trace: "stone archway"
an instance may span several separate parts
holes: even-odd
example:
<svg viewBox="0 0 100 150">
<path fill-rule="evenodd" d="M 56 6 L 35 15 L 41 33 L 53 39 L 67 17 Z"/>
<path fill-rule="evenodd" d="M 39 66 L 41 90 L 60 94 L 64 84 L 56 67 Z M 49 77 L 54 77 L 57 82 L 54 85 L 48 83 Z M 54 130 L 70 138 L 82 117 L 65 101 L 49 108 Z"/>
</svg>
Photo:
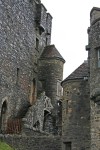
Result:
<svg viewBox="0 0 100 150">
<path fill-rule="evenodd" d="M 1 133 L 5 133 L 7 124 L 7 102 L 5 100 L 2 105 L 1 112 L 1 127 L 0 125 L 1 129 Z"/>
</svg>

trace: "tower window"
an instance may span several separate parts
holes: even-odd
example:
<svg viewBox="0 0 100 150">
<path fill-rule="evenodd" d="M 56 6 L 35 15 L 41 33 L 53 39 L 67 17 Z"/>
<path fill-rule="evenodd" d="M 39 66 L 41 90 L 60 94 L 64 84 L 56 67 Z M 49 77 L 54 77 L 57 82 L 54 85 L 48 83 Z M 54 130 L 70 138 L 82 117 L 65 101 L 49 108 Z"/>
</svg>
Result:
<svg viewBox="0 0 100 150">
<path fill-rule="evenodd" d="M 38 51 L 39 47 L 39 40 L 40 39 L 36 38 L 36 48 Z"/>
<path fill-rule="evenodd" d="M 0 122 L 1 120 L 0 125 L 0 129 L 3 133 L 4 132 L 6 131 L 7 117 L 7 104 L 5 100 L 2 106 L 1 113 L 1 118 Z"/>
<path fill-rule="evenodd" d="M 31 87 L 30 96 L 30 103 L 31 105 L 35 102 L 36 98 L 36 80 L 34 78 L 31 83 Z"/>
<path fill-rule="evenodd" d="M 66 100 L 66 115 L 68 112 L 68 100 Z"/>
<path fill-rule="evenodd" d="M 98 68 L 100 68 L 100 47 L 97 52 L 98 56 Z"/>
<path fill-rule="evenodd" d="M 17 75 L 16 84 L 18 84 L 19 80 L 19 68 L 17 68 Z"/>
<path fill-rule="evenodd" d="M 46 47 L 48 44 L 48 38 L 46 36 Z"/>
</svg>

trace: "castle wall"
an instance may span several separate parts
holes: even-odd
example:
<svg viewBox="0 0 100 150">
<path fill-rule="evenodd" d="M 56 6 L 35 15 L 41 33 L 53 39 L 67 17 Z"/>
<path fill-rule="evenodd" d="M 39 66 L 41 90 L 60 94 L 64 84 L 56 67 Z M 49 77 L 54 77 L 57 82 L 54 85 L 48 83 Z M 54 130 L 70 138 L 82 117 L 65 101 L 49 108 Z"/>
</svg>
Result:
<svg viewBox="0 0 100 150">
<path fill-rule="evenodd" d="M 100 72 L 100 70 L 98 66 L 98 49 L 100 46 L 99 40 L 100 30 L 99 22 L 96 22 L 95 24 L 90 27 L 89 38 L 89 45 L 90 49 L 89 54 L 90 61 L 89 59 L 90 69 L 90 94 L 91 98 L 95 97 L 99 91 L 100 86 L 99 84 L 100 80 L 99 76 Z"/>
<path fill-rule="evenodd" d="M 81 149 L 90 150 L 90 109 L 89 92 L 89 86 L 88 81 L 82 79 L 79 79 L 75 80 L 69 80 L 62 83 L 63 89 L 63 94 L 62 111 L 62 143 L 63 141 L 62 147 L 63 145 L 62 149 L 64 150 L 68 148 L 72 150 L 79 150 Z"/>
<path fill-rule="evenodd" d="M 36 137 L 32 136 L 28 137 L 30 136 L 25 137 L 27 136 L 19 136 L 17 135 L 13 136 L 7 135 L 5 136 L 0 137 L 0 139 L 6 141 L 9 145 L 13 147 L 17 150 L 41 150 L 39 149 L 44 150 L 61 150 L 61 140 L 59 136 L 58 137 L 50 136 L 34 136 Z"/>
<path fill-rule="evenodd" d="M 37 61 L 43 49 L 46 44 L 50 44 L 51 34 L 51 29 L 52 17 L 46 13 L 46 9 L 43 4 L 40 4 L 39 1 L 32 0 L 32 1 L 28 0 L 22 1 L 24 0 L 10 1 L 4 1 L 0 0 L 0 54 L 0 109 L 1 111 L 3 104 L 5 100 L 7 104 L 7 117 L 22 117 L 26 114 L 25 113 L 30 105 L 30 99 L 32 94 L 31 91 L 35 88 L 31 87 L 33 86 L 33 80 L 34 78 L 34 83 L 37 82 Z M 49 33 L 49 35 L 48 35 L 47 35 L 47 29 Z M 49 39 L 47 43 L 47 36 Z M 41 9 L 37 9 L 38 6 Z M 23 111 L 23 108 L 27 109 Z M 35 90 L 35 94 L 36 96 L 36 92 Z"/>
<path fill-rule="evenodd" d="M 99 60 L 99 56 L 100 42 L 100 9 L 94 7 L 91 11 L 91 16 L 90 21 L 91 19 L 91 25 L 89 31 L 89 42 L 88 44 L 90 48 L 89 51 L 89 56 L 90 72 L 90 90 L 91 106 L 91 150 L 98 150 L 100 147 L 100 115 L 100 71 Z"/>
</svg>

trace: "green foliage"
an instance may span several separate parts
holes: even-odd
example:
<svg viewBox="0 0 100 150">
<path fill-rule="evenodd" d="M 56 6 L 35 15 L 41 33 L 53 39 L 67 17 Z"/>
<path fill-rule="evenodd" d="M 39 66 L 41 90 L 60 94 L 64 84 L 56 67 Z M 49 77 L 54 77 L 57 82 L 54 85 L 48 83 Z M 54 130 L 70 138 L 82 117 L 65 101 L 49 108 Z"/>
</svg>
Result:
<svg viewBox="0 0 100 150">
<path fill-rule="evenodd" d="M 5 143 L 0 141 L 0 150 L 15 150 L 13 149 L 9 146 L 9 145 Z"/>
</svg>

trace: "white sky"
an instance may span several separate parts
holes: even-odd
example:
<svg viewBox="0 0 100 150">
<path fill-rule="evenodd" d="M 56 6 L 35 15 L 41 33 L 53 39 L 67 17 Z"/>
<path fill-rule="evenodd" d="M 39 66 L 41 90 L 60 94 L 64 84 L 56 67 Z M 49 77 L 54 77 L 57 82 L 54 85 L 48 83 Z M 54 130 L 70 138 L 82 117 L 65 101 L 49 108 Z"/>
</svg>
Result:
<svg viewBox="0 0 100 150">
<path fill-rule="evenodd" d="M 51 44 L 55 44 L 56 47 L 64 58 L 66 62 L 64 66 L 64 78 L 65 78 L 77 68 L 82 63 L 87 59 L 87 52 L 85 49 L 85 47 L 88 43 L 88 38 L 87 29 L 90 25 L 90 12 L 93 7 L 100 7 L 100 0 L 41 0 L 41 1 L 45 6 L 50 14 L 53 16 L 52 29 L 52 40 Z"/>
</svg>

